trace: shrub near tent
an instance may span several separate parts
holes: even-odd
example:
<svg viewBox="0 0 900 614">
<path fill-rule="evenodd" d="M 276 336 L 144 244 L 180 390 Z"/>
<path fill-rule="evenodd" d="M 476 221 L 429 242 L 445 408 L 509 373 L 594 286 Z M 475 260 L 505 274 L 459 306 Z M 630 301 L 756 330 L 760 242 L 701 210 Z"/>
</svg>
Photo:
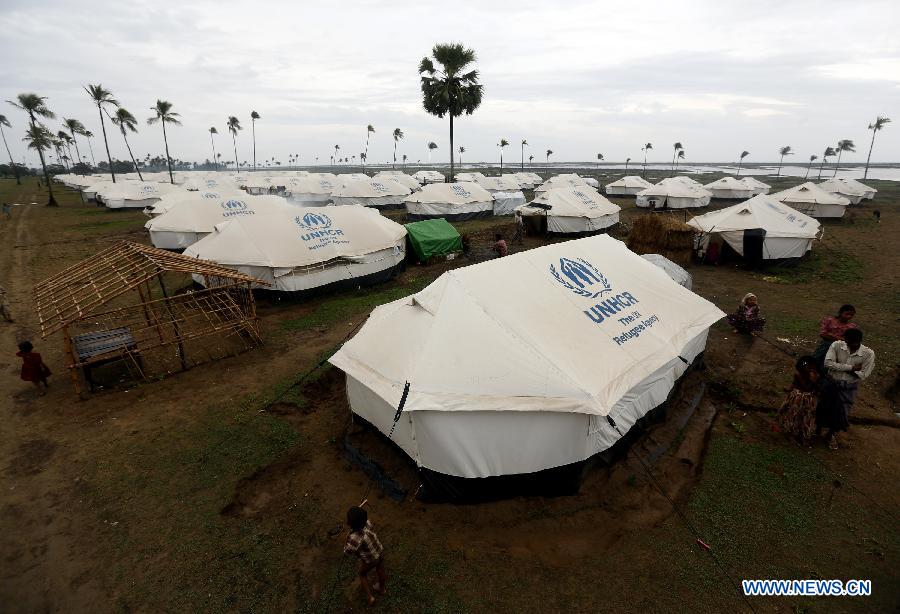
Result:
<svg viewBox="0 0 900 614">
<path fill-rule="evenodd" d="M 417 294 L 376 308 L 360 331 L 329 360 L 346 374 L 349 409 L 391 438 L 419 466 L 427 497 L 458 499 L 475 499 L 524 494 L 563 494 L 577 491 L 584 462 L 614 445 L 621 437 L 605 418 L 611 416 L 623 433 L 665 401 L 679 378 L 704 349 L 709 327 L 725 314 L 709 302 L 678 285 L 654 265 L 629 251 L 622 243 L 604 235 L 546 246 L 450 271 Z M 405 382 L 410 384 L 403 411 L 395 418 Z"/>
</svg>

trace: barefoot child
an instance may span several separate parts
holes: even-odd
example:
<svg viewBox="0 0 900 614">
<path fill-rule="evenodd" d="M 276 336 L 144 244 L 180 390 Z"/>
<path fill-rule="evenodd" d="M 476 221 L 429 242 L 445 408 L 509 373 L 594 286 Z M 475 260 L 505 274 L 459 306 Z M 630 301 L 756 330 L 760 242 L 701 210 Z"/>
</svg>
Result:
<svg viewBox="0 0 900 614">
<path fill-rule="evenodd" d="M 350 532 L 343 550 L 345 554 L 354 555 L 359 558 L 359 565 L 358 572 L 361 586 L 365 592 L 369 605 L 374 604 L 375 600 L 368 579 L 368 575 L 374 568 L 378 578 L 378 582 L 375 586 L 375 591 L 380 594 L 384 594 L 386 583 L 386 574 L 384 566 L 383 546 L 374 531 L 366 510 L 361 507 L 354 506 L 347 511 L 347 522 L 350 527 Z"/>
<path fill-rule="evenodd" d="M 51 373 L 50 369 L 44 364 L 41 355 L 33 350 L 33 345 L 28 341 L 24 341 L 18 345 L 19 351 L 16 355 L 24 360 L 21 371 L 21 379 L 25 381 L 30 381 L 37 387 L 39 395 L 44 395 L 48 386 L 47 378 Z"/>
</svg>

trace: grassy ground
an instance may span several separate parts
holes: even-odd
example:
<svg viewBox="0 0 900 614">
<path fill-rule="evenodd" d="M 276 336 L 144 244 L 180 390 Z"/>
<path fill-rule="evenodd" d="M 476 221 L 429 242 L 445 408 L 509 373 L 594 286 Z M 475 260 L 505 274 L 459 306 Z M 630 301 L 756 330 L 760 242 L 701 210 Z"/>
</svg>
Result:
<svg viewBox="0 0 900 614">
<path fill-rule="evenodd" d="M 421 289 L 453 263 L 414 267 L 385 286 L 305 301 L 260 302 L 265 348 L 149 384 L 126 386 L 76 404 L 65 384 L 59 339 L 43 340 L 39 348 L 56 373 L 49 396 L 38 400 L 15 379 L 17 365 L 9 358 L 2 364 L 6 426 L 0 438 L 3 461 L 0 542 L 4 557 L 0 597 L 19 611 L 355 611 L 362 608 L 349 565 L 341 565 L 339 528 L 344 510 L 367 492 L 367 479 L 342 459 L 338 444 L 348 424 L 342 384 L 335 370 L 321 369 L 297 387 L 296 380 L 341 341 L 370 309 Z M 527 611 L 734 611 L 745 607 L 734 587 L 654 489 L 636 460 L 629 456 L 608 474 L 594 473 L 578 496 L 555 499 L 526 498 L 477 506 L 425 505 L 410 499 L 400 504 L 372 492 L 371 509 L 389 552 L 390 592 L 377 609 L 400 612 Z M 765 343 L 744 348 L 719 324 L 711 335 L 706 379 L 716 384 L 710 396 L 719 408 L 695 487 L 677 499 L 690 521 L 735 581 L 739 578 L 872 578 L 875 594 L 868 599 L 753 599 L 759 611 L 889 611 L 900 604 L 897 470 L 900 431 L 893 427 L 853 425 L 849 441 L 853 447 L 838 453 L 800 447 L 772 430 L 772 415 L 739 409 L 746 405 L 777 407 L 793 361 Z M 882 225 L 872 223 L 869 204 L 849 223 L 829 225 L 812 258 L 796 267 L 753 273 L 735 267 L 693 268 L 697 291 L 727 310 L 748 287 L 760 296 L 772 336 L 799 350 L 814 342 L 818 319 L 846 299 L 858 303 L 861 323 L 880 357 L 877 374 L 864 389 L 857 406 L 861 415 L 891 419 L 890 405 L 879 393 L 896 373 L 890 359 L 900 351 L 896 322 L 897 215 L 900 187 L 878 181 Z M 82 204 L 75 193 L 63 193 L 59 209 L 15 207 L 13 222 L 0 221 L 4 249 L 0 283 L 10 288 L 18 323 L 3 330 L 5 343 L 36 328 L 29 302 L 29 285 L 120 238 L 147 241 L 140 212 L 112 212 Z M 413 492 L 418 481 L 398 452 L 378 448 L 387 471 Z M 12 181 L 1 181 L 0 200 L 40 203 L 36 183 L 18 190 Z M 487 246 L 493 230 L 509 224 L 490 220 L 460 226 Z M 661 467 L 658 474 L 667 490 L 675 480 Z M 638 213 L 622 199 L 624 222 Z"/>
</svg>

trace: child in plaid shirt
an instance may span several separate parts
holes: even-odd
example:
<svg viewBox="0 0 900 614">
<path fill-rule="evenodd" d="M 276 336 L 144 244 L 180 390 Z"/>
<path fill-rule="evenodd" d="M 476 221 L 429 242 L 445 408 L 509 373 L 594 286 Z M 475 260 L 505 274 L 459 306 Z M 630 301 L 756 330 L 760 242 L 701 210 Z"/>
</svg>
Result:
<svg viewBox="0 0 900 614">
<path fill-rule="evenodd" d="M 360 560 L 358 571 L 361 586 L 365 591 L 369 605 L 374 604 L 375 600 L 368 579 L 368 575 L 373 569 L 377 572 L 378 582 L 374 587 L 377 594 L 384 594 L 386 585 L 386 574 L 384 564 L 384 549 L 368 518 L 367 511 L 361 507 L 354 506 L 349 509 L 347 515 L 347 522 L 350 527 L 350 531 L 344 549 L 344 553 L 357 556 Z"/>
</svg>

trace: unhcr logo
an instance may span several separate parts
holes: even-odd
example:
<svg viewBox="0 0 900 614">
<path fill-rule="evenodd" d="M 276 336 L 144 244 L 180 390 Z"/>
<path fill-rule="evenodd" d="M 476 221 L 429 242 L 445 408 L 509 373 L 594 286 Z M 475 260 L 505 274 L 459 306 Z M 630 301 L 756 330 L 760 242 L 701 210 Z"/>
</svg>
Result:
<svg viewBox="0 0 900 614">
<path fill-rule="evenodd" d="M 331 220 L 327 215 L 319 213 L 310 212 L 301 217 L 299 216 L 295 217 L 295 222 L 302 228 L 308 230 L 317 230 L 330 228 L 332 224 Z"/>
<path fill-rule="evenodd" d="M 226 201 L 220 205 L 226 212 L 236 212 L 246 210 L 247 206 L 245 202 L 238 200 L 233 199 Z"/>
<path fill-rule="evenodd" d="M 220 194 L 213 192 L 204 192 L 201 196 L 202 198 L 207 199 L 216 199 L 220 198 Z"/>
<path fill-rule="evenodd" d="M 554 265 L 550 265 L 550 272 L 557 281 L 572 292 L 586 298 L 595 299 L 612 290 L 609 282 L 597 268 L 584 259 L 576 259 L 560 258 L 558 271 Z"/>
<path fill-rule="evenodd" d="M 389 189 L 383 184 L 379 182 L 375 182 L 373 181 L 370 185 L 372 186 L 374 190 L 384 193 L 388 193 Z"/>
<path fill-rule="evenodd" d="M 451 190 L 458 196 L 465 198 L 471 197 L 471 192 L 466 189 L 462 186 L 458 185 L 452 185 Z"/>
</svg>

